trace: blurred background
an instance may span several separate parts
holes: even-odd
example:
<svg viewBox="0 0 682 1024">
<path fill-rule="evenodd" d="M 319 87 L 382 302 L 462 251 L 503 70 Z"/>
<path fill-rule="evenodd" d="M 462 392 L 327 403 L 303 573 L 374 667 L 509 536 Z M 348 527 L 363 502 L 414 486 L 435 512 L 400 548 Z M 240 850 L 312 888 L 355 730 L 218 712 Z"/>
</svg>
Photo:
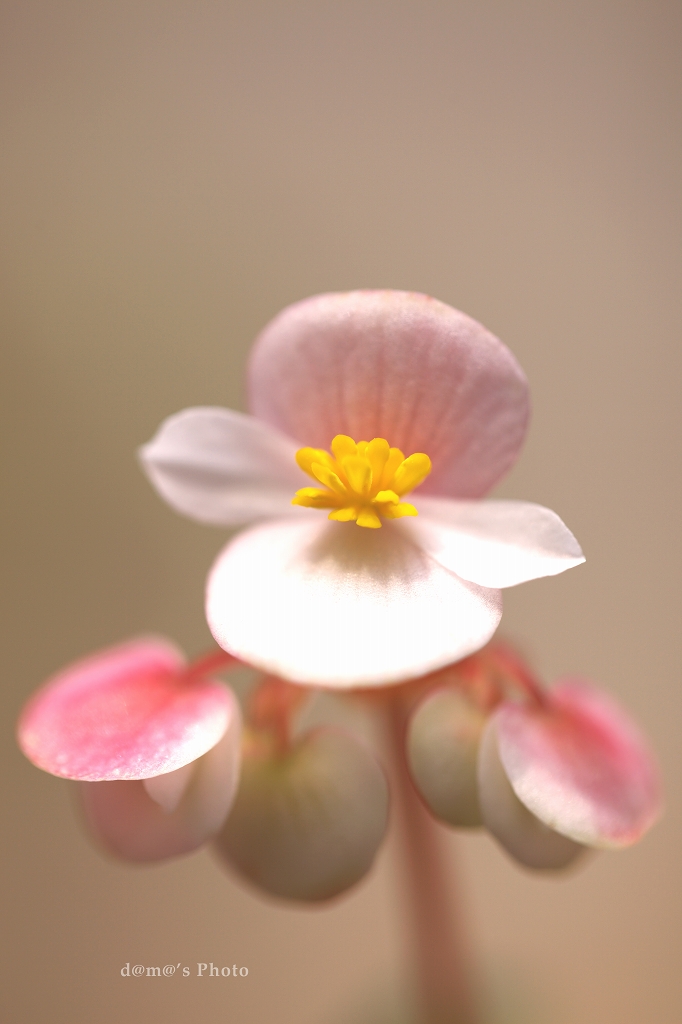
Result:
<svg viewBox="0 0 682 1024">
<path fill-rule="evenodd" d="M 680 878 L 679 494 L 679 304 L 674 295 L 679 237 L 679 7 L 671 0 L 335 0 L 117 0 L 7 0 L 2 6 L 2 397 L 3 488 L 2 734 L 5 1020 L 73 1024 L 163 1021 L 324 1024 L 386 1019 L 405 1001 L 409 978 L 390 842 L 366 883 L 327 909 L 302 910 L 266 903 L 226 875 L 207 852 L 162 866 L 134 869 L 106 860 L 87 843 L 73 810 L 70 785 L 33 769 L 14 748 L 13 723 L 24 699 L 46 675 L 85 652 L 147 630 L 169 634 L 193 654 L 210 643 L 201 602 L 205 575 L 226 534 L 176 517 L 150 490 L 133 454 L 166 415 L 193 404 L 244 406 L 243 371 L 251 339 L 283 305 L 318 291 L 390 286 L 428 292 L 478 318 L 512 348 L 530 377 L 535 413 L 523 459 L 496 493 L 544 503 L 559 512 L 581 540 L 589 561 L 568 574 L 507 591 L 504 631 L 525 645 L 548 682 L 562 673 L 584 673 L 615 693 L 647 730 L 664 766 L 667 815 L 639 847 L 595 858 L 584 871 L 561 882 L 527 875 L 482 835 L 449 838 L 492 1019 L 507 1024 L 678 1024 L 682 1018 Z M 201 961 L 249 967 L 247 979 L 123 979 L 121 966 Z"/>
</svg>

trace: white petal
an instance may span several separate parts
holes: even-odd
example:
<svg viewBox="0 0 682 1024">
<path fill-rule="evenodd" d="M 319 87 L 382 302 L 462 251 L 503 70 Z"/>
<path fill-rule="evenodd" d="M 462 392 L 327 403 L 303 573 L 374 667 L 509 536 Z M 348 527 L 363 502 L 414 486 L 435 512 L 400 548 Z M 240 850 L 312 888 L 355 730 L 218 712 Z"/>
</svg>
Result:
<svg viewBox="0 0 682 1024">
<path fill-rule="evenodd" d="M 152 440 L 140 449 L 140 459 L 149 478 L 161 495 L 176 511 L 205 523 L 226 526 L 240 525 L 257 519 L 291 515 L 300 518 L 307 510 L 290 504 L 295 491 L 311 482 L 295 463 L 296 443 L 257 419 L 228 409 L 207 407 L 187 409 L 165 420 Z"/>
<path fill-rule="evenodd" d="M 585 848 L 551 829 L 532 814 L 517 797 L 505 772 L 499 753 L 495 715 L 485 729 L 480 747 L 478 764 L 479 802 L 484 824 L 511 856 L 527 867 L 548 870 L 557 870 L 567 866 L 584 852 Z"/>
<path fill-rule="evenodd" d="M 419 514 L 418 518 L 405 522 L 403 528 L 411 532 L 415 540 L 436 560 L 465 579 L 486 587 L 501 588 L 515 585 L 536 578 L 558 574 L 585 561 L 578 542 L 556 513 L 542 506 L 522 501 L 459 501 L 427 497 L 421 498 L 417 495 L 415 499 Z"/>
<path fill-rule="evenodd" d="M 228 544 L 214 564 L 207 586 L 207 619 L 218 644 L 253 665 L 298 682 L 339 687 L 386 684 L 412 678 L 466 656 L 487 643 L 501 618 L 501 594 L 459 579 L 419 549 L 397 525 L 389 522 L 377 531 L 323 519 L 315 523 L 273 522 L 245 531 Z"/>
</svg>

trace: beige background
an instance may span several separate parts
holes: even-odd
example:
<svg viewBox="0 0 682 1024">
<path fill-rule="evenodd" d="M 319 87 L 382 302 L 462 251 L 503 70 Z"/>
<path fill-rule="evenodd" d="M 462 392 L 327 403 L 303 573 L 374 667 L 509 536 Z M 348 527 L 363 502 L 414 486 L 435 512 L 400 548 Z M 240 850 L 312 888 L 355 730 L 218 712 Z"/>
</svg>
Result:
<svg viewBox="0 0 682 1024">
<path fill-rule="evenodd" d="M 357 1011 L 407 983 L 389 850 L 368 882 L 330 910 L 301 911 L 267 905 L 224 876 L 207 853 L 140 871 L 107 862 L 87 844 L 72 813 L 69 786 L 30 767 L 13 748 L 12 723 L 23 700 L 46 675 L 77 655 L 141 631 L 159 629 L 196 653 L 210 640 L 202 616 L 202 581 L 224 535 L 172 515 L 142 478 L 132 453 L 164 416 L 192 403 L 241 406 L 244 362 L 252 336 L 284 304 L 319 291 L 383 285 L 427 291 L 477 317 L 510 345 L 530 375 L 535 416 L 523 459 L 498 493 L 543 502 L 561 513 L 585 546 L 587 566 L 507 592 L 505 630 L 529 645 L 547 679 L 567 671 L 583 671 L 617 694 L 647 729 L 665 766 L 669 809 L 664 820 L 638 848 L 597 858 L 583 873 L 560 883 L 523 875 L 483 835 L 456 842 L 479 964 L 506 1008 L 499 1021 L 546 1024 L 680 1024 L 680 787 L 678 390 L 679 308 L 671 297 L 679 232 L 678 7 L 668 0 L 504 0 L 217 2 L 210 0 L 14 0 L 3 5 L 2 217 L 4 510 L 3 713 L 4 981 L 0 989 L 7 1021 L 67 1024 L 166 1022 L 317 1024 L 370 1020 Z M 121 965 L 210 961 L 249 966 L 246 980 L 121 979 Z"/>
</svg>

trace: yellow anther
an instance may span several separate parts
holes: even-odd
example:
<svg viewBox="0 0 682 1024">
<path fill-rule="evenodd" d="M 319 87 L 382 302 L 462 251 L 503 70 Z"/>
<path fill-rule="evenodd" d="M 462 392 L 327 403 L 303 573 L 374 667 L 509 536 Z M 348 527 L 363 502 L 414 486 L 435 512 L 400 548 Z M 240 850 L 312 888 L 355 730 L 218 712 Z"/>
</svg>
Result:
<svg viewBox="0 0 682 1024">
<path fill-rule="evenodd" d="M 335 437 L 332 442 L 331 447 L 333 455 L 339 462 L 346 456 L 357 454 L 357 446 L 353 439 L 345 435 L 335 435 Z"/>
<path fill-rule="evenodd" d="M 398 467 L 393 478 L 393 489 L 401 495 L 412 490 L 421 483 L 430 472 L 431 468 L 430 458 L 423 454 L 413 454 L 402 462 Z"/>
<path fill-rule="evenodd" d="M 341 461 L 341 464 L 352 492 L 363 497 L 368 497 L 371 491 L 372 477 L 372 469 L 368 459 L 364 456 L 358 455 L 344 457 Z"/>
<path fill-rule="evenodd" d="M 416 453 L 406 458 L 399 448 L 391 448 L 384 438 L 356 442 L 348 435 L 336 435 L 331 444 L 332 455 L 322 449 L 302 448 L 295 454 L 298 465 L 323 487 L 306 487 L 297 491 L 292 503 L 309 507 L 330 509 L 329 518 L 341 522 L 355 521 L 357 525 L 369 528 L 381 528 L 381 517 L 390 519 L 418 515 L 414 505 L 401 501 L 402 497 L 420 484 L 431 470 L 431 460 L 424 453 Z"/>
</svg>

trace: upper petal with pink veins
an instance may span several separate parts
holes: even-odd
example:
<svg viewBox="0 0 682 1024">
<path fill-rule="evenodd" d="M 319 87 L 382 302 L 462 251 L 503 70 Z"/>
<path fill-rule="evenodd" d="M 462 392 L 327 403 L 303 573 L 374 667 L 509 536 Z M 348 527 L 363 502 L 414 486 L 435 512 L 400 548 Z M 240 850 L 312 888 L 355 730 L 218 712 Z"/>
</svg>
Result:
<svg viewBox="0 0 682 1024">
<path fill-rule="evenodd" d="M 420 294 L 392 291 L 362 291 L 316 296 L 286 308 L 262 331 L 252 352 L 249 377 L 250 405 L 255 415 L 307 446 L 326 448 L 337 433 L 367 440 L 380 436 L 406 453 L 423 452 L 430 456 L 434 468 L 419 492 L 459 497 L 479 497 L 487 492 L 515 462 L 523 442 L 529 414 L 528 388 L 523 372 L 507 348 L 475 320 L 439 301 Z"/>
<path fill-rule="evenodd" d="M 528 809 L 547 826 L 577 842 L 596 847 L 622 847 L 636 842 L 660 814 L 661 799 L 658 772 L 644 739 L 622 709 L 604 694 L 580 681 L 568 680 L 551 689 L 546 706 L 506 703 L 496 713 L 499 754 L 506 773 L 517 796 Z"/>
<path fill-rule="evenodd" d="M 180 652 L 166 641 L 152 638 L 130 642 L 98 653 L 69 666 L 46 683 L 28 702 L 18 724 L 18 740 L 23 753 L 37 766 L 57 776 L 88 781 L 143 779 L 173 771 L 205 754 L 223 737 L 234 715 L 234 703 L 230 692 L 221 682 L 202 679 L 189 681 L 183 677 L 184 660 Z"/>
</svg>

